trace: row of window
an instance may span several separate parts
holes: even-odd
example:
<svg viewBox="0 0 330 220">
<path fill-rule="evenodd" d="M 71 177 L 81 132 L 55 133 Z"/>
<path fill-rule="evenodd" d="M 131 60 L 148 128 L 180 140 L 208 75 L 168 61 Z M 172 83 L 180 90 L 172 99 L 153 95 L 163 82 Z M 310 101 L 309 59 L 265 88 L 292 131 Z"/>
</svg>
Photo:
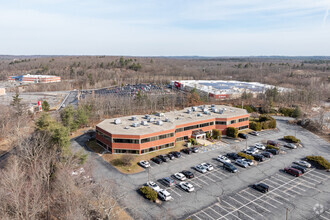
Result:
<svg viewBox="0 0 330 220">
<path fill-rule="evenodd" d="M 135 150 L 123 149 L 114 149 L 114 153 L 129 154 L 139 154 L 139 150 Z"/>
<path fill-rule="evenodd" d="M 239 119 L 239 122 L 248 121 L 250 119 L 247 117 L 245 118 L 243 118 Z"/>
<path fill-rule="evenodd" d="M 216 121 L 216 125 L 226 125 L 228 123 L 225 121 Z"/>
<path fill-rule="evenodd" d="M 244 126 L 242 126 L 237 129 L 240 130 L 241 130 L 249 128 L 248 127 L 248 125 Z"/>
<path fill-rule="evenodd" d="M 110 142 L 112 142 L 111 139 L 112 138 L 108 136 L 101 132 L 97 130 L 96 129 L 96 133 L 100 136 L 102 136 L 102 137 Z"/>
<path fill-rule="evenodd" d="M 163 145 L 157 146 L 156 146 L 146 149 L 141 150 L 141 154 L 149 153 L 150 152 L 157 150 L 165 149 L 166 148 L 172 147 L 174 146 L 174 142 L 166 144 Z"/>
<path fill-rule="evenodd" d="M 208 122 L 210 123 L 196 124 L 198 125 L 189 126 L 181 128 L 178 128 L 175 130 L 175 134 L 176 133 L 184 131 L 191 130 L 198 128 L 205 127 L 209 126 L 214 125 L 214 122 Z"/>
<path fill-rule="evenodd" d="M 167 138 L 174 137 L 174 133 L 169 133 L 167 134 L 161 135 L 148 138 L 141 139 L 141 143 L 145 143 L 157 140 L 159 140 Z"/>
<path fill-rule="evenodd" d="M 114 138 L 113 141 L 115 143 L 126 143 L 135 144 L 139 144 L 139 139 L 122 139 Z"/>
</svg>

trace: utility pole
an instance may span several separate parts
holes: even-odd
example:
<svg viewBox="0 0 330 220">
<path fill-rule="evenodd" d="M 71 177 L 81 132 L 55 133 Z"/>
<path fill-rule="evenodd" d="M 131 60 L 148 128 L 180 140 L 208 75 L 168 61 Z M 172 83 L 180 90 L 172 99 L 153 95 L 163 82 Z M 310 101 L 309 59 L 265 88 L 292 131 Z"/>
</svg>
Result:
<svg viewBox="0 0 330 220">
<path fill-rule="evenodd" d="M 287 207 L 286 209 L 286 220 L 288 220 L 288 213 L 289 209 Z"/>
<path fill-rule="evenodd" d="M 148 182 L 150 182 L 150 166 L 148 169 Z"/>
</svg>

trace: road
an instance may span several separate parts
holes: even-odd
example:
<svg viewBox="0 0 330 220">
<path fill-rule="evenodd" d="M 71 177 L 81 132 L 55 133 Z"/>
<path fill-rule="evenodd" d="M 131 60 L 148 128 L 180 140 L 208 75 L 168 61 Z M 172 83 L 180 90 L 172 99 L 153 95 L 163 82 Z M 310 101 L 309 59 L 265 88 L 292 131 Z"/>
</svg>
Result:
<svg viewBox="0 0 330 220">
<path fill-rule="evenodd" d="M 215 165 L 214 173 L 206 174 L 200 174 L 195 172 L 197 178 L 192 183 L 196 186 L 196 191 L 190 194 L 176 188 L 168 189 L 174 200 L 169 202 L 164 202 L 160 205 L 153 204 L 143 198 L 137 193 L 137 189 L 148 180 L 148 172 L 146 171 L 136 174 L 128 175 L 122 174 L 94 153 L 86 151 L 89 155 L 88 159 L 92 168 L 93 175 L 97 181 L 112 180 L 116 183 L 118 188 L 127 195 L 120 202 L 134 219 L 183 219 L 189 217 L 196 219 L 218 219 L 211 215 L 206 209 L 216 204 L 222 205 L 226 202 L 235 207 L 238 216 L 232 218 L 245 219 L 242 213 L 251 216 L 252 219 L 285 219 L 285 214 L 286 207 L 290 208 L 290 215 L 297 219 L 312 219 L 317 216 L 313 210 L 315 204 L 320 203 L 325 210 L 330 209 L 330 193 L 326 186 L 330 184 L 329 178 L 327 178 L 330 174 L 323 171 L 319 175 L 325 175 L 320 184 L 313 186 L 316 190 L 305 194 L 298 195 L 294 198 L 291 198 L 278 208 L 269 213 L 265 210 L 258 215 L 244 205 L 240 209 L 241 203 L 234 201 L 228 201 L 228 197 L 232 195 L 235 197 L 240 191 L 246 191 L 247 187 L 256 182 L 270 179 L 276 181 L 273 188 L 280 187 L 285 187 L 285 181 L 292 181 L 283 178 L 291 178 L 279 171 L 289 165 L 294 161 L 302 158 L 308 155 L 321 155 L 330 160 L 330 145 L 312 133 L 302 128 L 287 123 L 286 118 L 277 117 L 278 131 L 270 132 L 268 131 L 258 137 L 249 136 L 248 145 L 270 139 L 277 140 L 281 138 L 285 135 L 291 135 L 296 132 L 298 138 L 302 140 L 303 147 L 295 150 L 286 150 L 285 154 L 276 156 L 270 160 L 255 167 L 251 167 L 246 169 L 240 168 L 238 174 L 232 174 L 222 170 L 219 162 L 213 160 L 217 155 L 229 152 L 241 150 L 247 146 L 245 141 L 237 143 L 226 144 L 195 154 L 180 158 L 159 166 L 152 163 L 152 167 L 150 173 L 151 180 L 156 181 L 162 188 L 166 188 L 158 181 L 164 177 L 169 176 L 184 169 L 190 169 L 195 165 L 202 162 L 209 162 Z M 72 141 L 72 147 L 77 150 L 82 149 L 85 142 L 89 137 L 87 136 L 81 136 Z M 278 201 L 285 200 L 286 195 L 282 194 Z M 274 178 L 281 175 L 282 183 Z M 222 214 L 227 217 L 221 219 L 230 219 L 227 214 Z M 308 175 L 316 175 L 314 171 Z M 230 213 L 231 216 L 236 213 Z M 251 195 L 250 199 L 254 199 Z M 242 200 L 243 203 L 248 203 Z"/>
</svg>

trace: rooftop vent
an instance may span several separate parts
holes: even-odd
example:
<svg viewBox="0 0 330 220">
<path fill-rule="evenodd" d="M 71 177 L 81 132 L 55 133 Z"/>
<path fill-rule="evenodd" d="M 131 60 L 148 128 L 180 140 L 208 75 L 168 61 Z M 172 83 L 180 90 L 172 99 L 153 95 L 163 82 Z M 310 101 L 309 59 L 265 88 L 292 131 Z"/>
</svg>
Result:
<svg viewBox="0 0 330 220">
<path fill-rule="evenodd" d="M 143 118 L 148 119 L 150 118 L 150 115 L 146 114 L 148 115 L 144 115 L 146 116 Z"/>
<path fill-rule="evenodd" d="M 149 118 L 148 122 L 149 121 L 150 122 L 154 122 L 155 120 L 155 118 Z"/>
<path fill-rule="evenodd" d="M 218 109 L 214 108 L 211 110 L 215 113 L 219 112 L 218 111 Z"/>
<path fill-rule="evenodd" d="M 155 123 L 158 125 L 163 125 L 163 121 L 161 120 L 159 120 Z"/>
<path fill-rule="evenodd" d="M 187 109 L 187 113 L 190 114 L 192 110 L 191 109 Z"/>
<path fill-rule="evenodd" d="M 132 116 L 131 119 L 133 121 L 137 120 L 137 117 L 136 116 Z"/>
<path fill-rule="evenodd" d="M 148 124 L 148 122 L 146 121 L 141 121 L 141 125 L 147 126 Z"/>
<path fill-rule="evenodd" d="M 116 124 L 121 124 L 121 119 L 115 119 L 114 122 Z"/>
<path fill-rule="evenodd" d="M 135 123 L 132 124 L 132 127 L 139 127 L 140 125 L 140 124 L 135 122 Z"/>
<path fill-rule="evenodd" d="M 213 104 L 211 104 L 211 107 L 215 107 L 215 105 Z"/>
<path fill-rule="evenodd" d="M 197 111 L 197 107 L 192 107 L 193 112 L 194 111 Z"/>
<path fill-rule="evenodd" d="M 123 128 L 125 129 L 129 129 L 129 127 L 127 126 L 125 127 Z"/>
<path fill-rule="evenodd" d="M 207 108 L 203 108 L 203 112 L 205 112 L 209 110 Z"/>
<path fill-rule="evenodd" d="M 211 113 L 207 110 L 203 112 L 205 113 L 203 114 L 207 114 Z"/>
<path fill-rule="evenodd" d="M 169 118 L 165 118 L 165 122 L 170 122 Z"/>
<path fill-rule="evenodd" d="M 197 113 L 197 117 L 199 117 L 203 115 L 201 113 Z"/>
<path fill-rule="evenodd" d="M 156 113 L 156 116 L 162 117 L 165 116 L 164 113 Z"/>
</svg>

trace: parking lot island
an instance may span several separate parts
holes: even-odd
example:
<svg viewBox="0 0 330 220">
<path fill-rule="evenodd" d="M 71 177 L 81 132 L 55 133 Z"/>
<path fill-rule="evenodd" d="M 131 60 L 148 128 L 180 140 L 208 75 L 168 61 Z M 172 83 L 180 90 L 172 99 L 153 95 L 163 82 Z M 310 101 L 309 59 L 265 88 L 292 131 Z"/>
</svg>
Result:
<svg viewBox="0 0 330 220">
<path fill-rule="evenodd" d="M 212 133 L 212 129 L 219 129 L 225 135 L 227 127 L 234 127 L 241 131 L 249 128 L 249 115 L 245 109 L 238 108 L 221 105 L 205 105 L 201 106 L 189 107 L 179 111 L 173 111 L 165 113 L 157 113 L 153 115 L 147 115 L 129 116 L 118 118 L 104 120 L 96 126 L 96 139 L 98 144 L 115 154 L 143 154 L 167 148 L 174 147 L 176 141 L 186 140 L 191 137 L 198 139 L 201 138 L 206 138 L 206 133 Z"/>
</svg>

